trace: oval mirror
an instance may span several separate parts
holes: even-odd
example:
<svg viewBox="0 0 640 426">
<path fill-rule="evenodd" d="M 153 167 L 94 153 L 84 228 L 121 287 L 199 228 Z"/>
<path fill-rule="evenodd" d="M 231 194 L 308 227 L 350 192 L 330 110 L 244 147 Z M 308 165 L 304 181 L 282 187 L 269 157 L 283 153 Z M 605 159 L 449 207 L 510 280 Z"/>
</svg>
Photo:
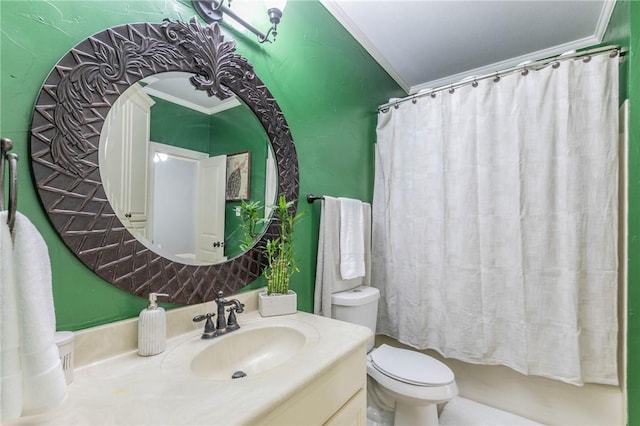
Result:
<svg viewBox="0 0 640 426">
<path fill-rule="evenodd" d="M 194 18 L 189 22 L 171 21 L 123 25 L 107 29 L 81 42 L 60 60 L 46 79 L 35 106 L 30 147 L 33 173 L 39 196 L 53 225 L 65 243 L 87 267 L 112 284 L 131 293 L 145 297 L 151 292 L 169 293 L 175 303 L 193 304 L 214 299 L 219 291 L 228 294 L 236 292 L 259 276 L 266 263 L 261 249 L 267 240 L 278 237 L 278 226 L 270 220 L 254 245 L 247 251 L 219 263 L 191 265 L 176 261 L 154 251 L 138 240 L 119 218 L 109 200 L 102 182 L 99 156 L 101 132 L 112 107 L 126 90 L 149 76 L 174 71 L 191 73 L 190 82 L 197 89 L 224 100 L 234 95 L 251 110 L 266 133 L 276 166 L 276 189 L 274 198 L 282 195 L 297 206 L 299 179 L 297 156 L 289 128 L 277 102 L 246 59 L 235 53 L 235 43 L 224 40 L 217 24 L 202 26 Z M 233 184 L 235 196 L 242 186 Z"/>
<path fill-rule="evenodd" d="M 182 72 L 168 72 L 151 75 L 133 84 L 113 103 L 100 133 L 99 154 L 100 175 L 107 197 L 119 220 L 146 247 L 168 259 L 190 265 L 208 265 L 222 262 L 241 254 L 240 243 L 244 242 L 238 212 L 242 201 L 260 201 L 260 214 L 266 218 L 270 211 L 264 207 L 274 204 L 276 187 L 275 163 L 267 134 L 251 110 L 235 95 L 223 100 L 196 89 L 189 80 L 194 74 Z"/>
</svg>

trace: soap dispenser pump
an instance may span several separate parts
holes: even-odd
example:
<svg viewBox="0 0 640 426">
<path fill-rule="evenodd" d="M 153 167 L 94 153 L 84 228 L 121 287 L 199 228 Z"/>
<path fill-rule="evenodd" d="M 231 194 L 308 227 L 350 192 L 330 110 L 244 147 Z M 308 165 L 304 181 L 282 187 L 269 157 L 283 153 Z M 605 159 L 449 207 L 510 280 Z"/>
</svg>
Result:
<svg viewBox="0 0 640 426">
<path fill-rule="evenodd" d="M 140 312 L 138 324 L 138 354 L 141 356 L 150 356 L 158 354 L 164 351 L 166 347 L 166 314 L 163 308 L 157 306 L 157 296 L 163 296 L 168 297 L 168 294 L 160 293 L 149 293 L 149 306 Z"/>
</svg>

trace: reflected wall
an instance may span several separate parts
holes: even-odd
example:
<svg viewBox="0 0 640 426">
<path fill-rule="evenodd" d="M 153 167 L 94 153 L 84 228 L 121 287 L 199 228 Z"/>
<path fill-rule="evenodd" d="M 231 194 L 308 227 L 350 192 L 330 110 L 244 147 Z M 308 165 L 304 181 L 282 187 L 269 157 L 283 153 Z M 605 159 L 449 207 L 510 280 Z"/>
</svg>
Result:
<svg viewBox="0 0 640 426">
<path fill-rule="evenodd" d="M 210 115 L 152 96 L 155 103 L 151 108 L 150 135 L 152 141 L 204 153 L 210 156 L 227 155 L 247 151 L 251 152 L 250 173 L 250 200 L 260 200 L 264 207 L 265 203 L 266 165 L 269 141 L 262 127 L 252 112 L 244 104 Z M 240 205 L 240 201 L 226 201 L 225 206 L 225 256 L 229 259 L 242 253 L 239 247 L 242 236 L 239 227 L 239 219 L 236 215 L 236 210 Z"/>
</svg>

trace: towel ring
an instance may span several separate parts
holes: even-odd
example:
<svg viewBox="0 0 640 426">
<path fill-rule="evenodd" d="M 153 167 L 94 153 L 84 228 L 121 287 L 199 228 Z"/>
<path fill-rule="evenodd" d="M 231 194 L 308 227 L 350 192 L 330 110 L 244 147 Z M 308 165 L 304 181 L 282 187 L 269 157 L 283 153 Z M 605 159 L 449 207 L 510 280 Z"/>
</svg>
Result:
<svg viewBox="0 0 640 426">
<path fill-rule="evenodd" d="M 8 226 L 11 232 L 13 231 L 14 227 L 17 209 L 17 164 L 18 158 L 17 154 L 11 153 L 12 154 L 7 154 L 7 158 L 9 166 L 9 192 L 8 203 L 9 207 L 8 212 Z"/>
<path fill-rule="evenodd" d="M 0 210 L 5 210 L 5 160 L 8 165 L 9 178 L 8 213 L 7 223 L 10 231 L 13 231 L 15 221 L 17 206 L 17 167 L 18 155 L 7 152 L 13 148 L 13 143 L 11 139 L 7 138 L 2 138 L 0 141 Z"/>
</svg>

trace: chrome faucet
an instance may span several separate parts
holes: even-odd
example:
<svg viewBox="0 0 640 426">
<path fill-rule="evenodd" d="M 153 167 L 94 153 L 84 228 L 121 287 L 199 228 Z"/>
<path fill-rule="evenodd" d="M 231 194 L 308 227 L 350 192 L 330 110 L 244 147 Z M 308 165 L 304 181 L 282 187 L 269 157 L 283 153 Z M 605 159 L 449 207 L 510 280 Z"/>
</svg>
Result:
<svg viewBox="0 0 640 426">
<path fill-rule="evenodd" d="M 236 317 L 236 313 L 242 313 L 244 309 L 244 305 L 237 299 L 232 299 L 228 300 L 224 299 L 222 291 L 220 291 L 215 301 L 217 305 L 217 323 L 215 325 L 212 319 L 216 314 L 214 313 L 209 313 L 195 316 L 193 319 L 194 322 L 199 322 L 206 320 L 204 331 L 202 337 L 204 339 L 210 339 L 231 332 L 240 328 Z M 225 318 L 225 308 L 230 305 L 228 318 Z"/>
</svg>

